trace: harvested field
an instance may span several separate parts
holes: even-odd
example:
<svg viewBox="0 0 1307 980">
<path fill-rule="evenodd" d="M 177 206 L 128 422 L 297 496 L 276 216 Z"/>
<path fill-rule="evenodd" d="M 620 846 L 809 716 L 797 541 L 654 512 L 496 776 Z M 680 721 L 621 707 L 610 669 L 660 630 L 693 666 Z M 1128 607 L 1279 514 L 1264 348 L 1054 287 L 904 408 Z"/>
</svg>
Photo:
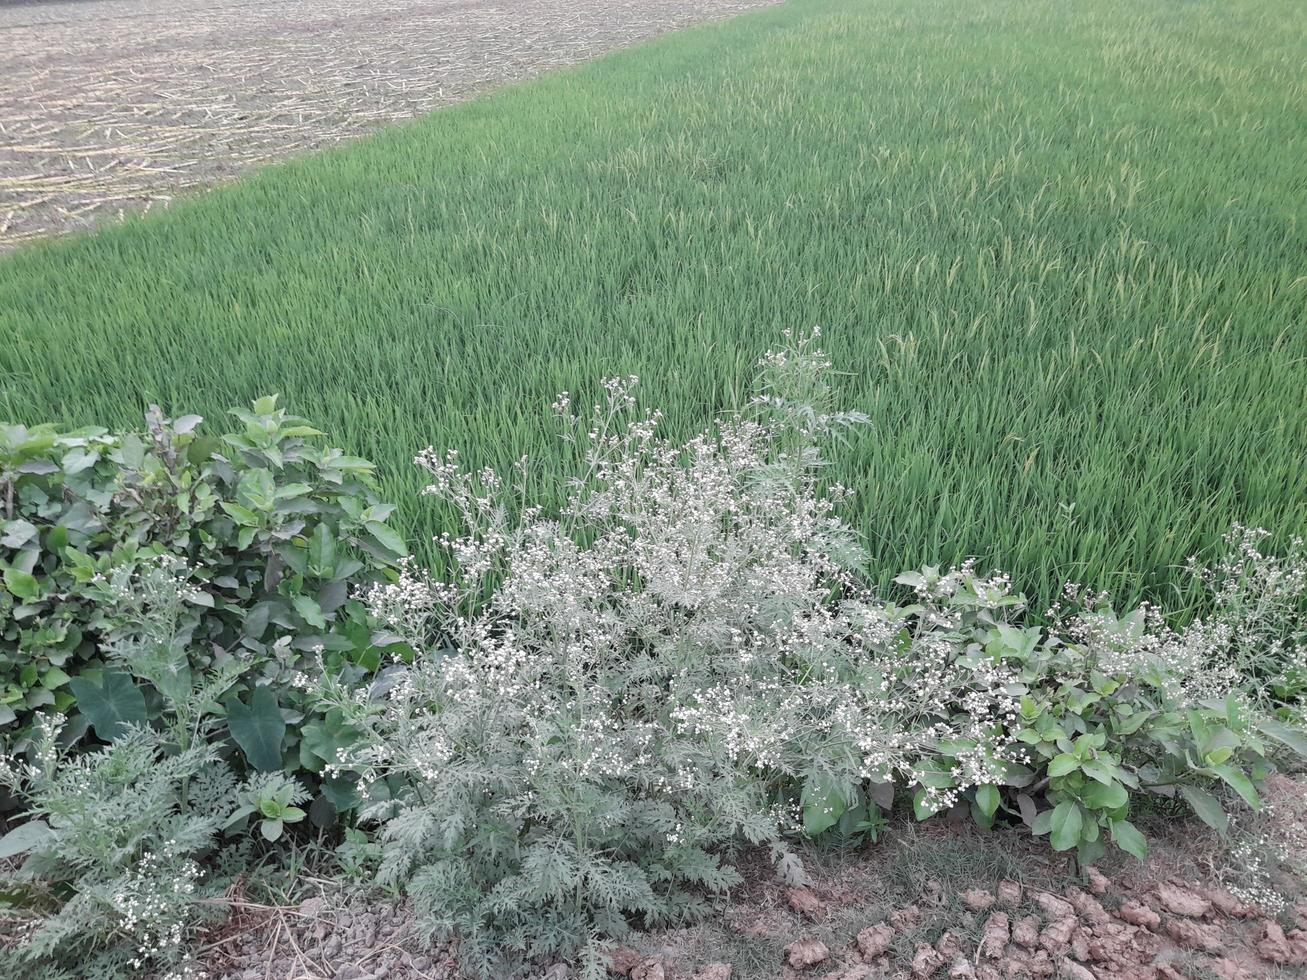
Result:
<svg viewBox="0 0 1307 980">
<path fill-rule="evenodd" d="M 357 136 L 388 122 L 407 119 L 487 88 L 573 63 L 671 29 L 772 4 L 773 0 L 299 0 L 271 3 L 244 0 L 108 0 L 0 7 L 0 251 L 45 234 L 88 226 L 107 217 L 164 204 L 180 191 L 217 182 L 269 161 Z"/>
</svg>

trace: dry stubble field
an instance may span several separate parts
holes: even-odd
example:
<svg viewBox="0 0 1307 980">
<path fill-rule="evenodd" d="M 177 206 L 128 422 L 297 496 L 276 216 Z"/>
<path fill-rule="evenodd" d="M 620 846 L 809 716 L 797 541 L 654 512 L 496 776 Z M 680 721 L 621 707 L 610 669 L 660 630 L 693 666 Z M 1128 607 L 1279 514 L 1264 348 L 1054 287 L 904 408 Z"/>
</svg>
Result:
<svg viewBox="0 0 1307 980">
<path fill-rule="evenodd" d="M 181 190 L 215 183 L 267 162 L 362 134 L 388 122 L 407 119 L 487 88 L 558 67 L 685 25 L 769 5 L 775 0 L 369 0 L 103 0 L 46 4 L 0 2 L 0 252 L 44 234 L 84 227 L 104 218 L 165 203 Z"/>
</svg>

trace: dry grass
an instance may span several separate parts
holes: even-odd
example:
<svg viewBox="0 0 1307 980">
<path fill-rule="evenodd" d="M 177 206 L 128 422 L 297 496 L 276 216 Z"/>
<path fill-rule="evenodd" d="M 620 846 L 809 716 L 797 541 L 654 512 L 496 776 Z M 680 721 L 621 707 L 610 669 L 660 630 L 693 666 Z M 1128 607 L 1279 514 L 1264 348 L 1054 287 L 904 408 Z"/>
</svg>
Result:
<svg viewBox="0 0 1307 980">
<path fill-rule="evenodd" d="M 166 203 L 181 190 L 212 184 L 269 161 L 357 136 L 388 122 L 407 119 L 496 85 L 576 62 L 670 29 L 767 5 L 775 0 L 498 0 L 297 0 L 265 4 L 246 0 L 105 0 L 88 3 L 0 5 L 0 237 L 0 250 L 51 232 L 86 226 L 105 217 Z"/>
</svg>

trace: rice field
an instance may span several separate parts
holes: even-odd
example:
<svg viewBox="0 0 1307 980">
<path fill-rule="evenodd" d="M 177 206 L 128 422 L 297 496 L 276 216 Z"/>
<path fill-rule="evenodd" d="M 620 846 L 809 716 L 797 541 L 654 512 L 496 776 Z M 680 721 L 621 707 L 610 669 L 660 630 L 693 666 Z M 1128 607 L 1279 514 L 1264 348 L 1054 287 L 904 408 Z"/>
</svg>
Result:
<svg viewBox="0 0 1307 980">
<path fill-rule="evenodd" d="M 468 463 L 502 465 L 529 454 L 545 489 L 572 465 L 553 434 L 548 406 L 560 389 L 584 398 L 604 375 L 636 373 L 674 432 L 690 432 L 742 398 L 755 359 L 786 328 L 820 324 L 844 377 L 843 399 L 875 422 L 838 448 L 831 475 L 858 490 L 853 512 L 883 581 L 904 567 L 971 557 L 1007 569 L 1036 601 L 1049 602 L 1065 579 L 1172 601 L 1181 563 L 1238 520 L 1291 534 L 1307 528 L 1307 9 L 1297 0 L 972 0 L 792 0 L 782 6 L 676 34 L 459 105 L 339 148 L 268 168 L 221 189 L 99 233 L 26 246 L 0 260 L 0 419 L 132 423 L 149 402 L 208 415 L 270 391 L 353 451 L 374 458 L 419 547 L 443 519 L 415 495 L 422 479 L 409 460 L 424 445 L 459 447 Z"/>
</svg>

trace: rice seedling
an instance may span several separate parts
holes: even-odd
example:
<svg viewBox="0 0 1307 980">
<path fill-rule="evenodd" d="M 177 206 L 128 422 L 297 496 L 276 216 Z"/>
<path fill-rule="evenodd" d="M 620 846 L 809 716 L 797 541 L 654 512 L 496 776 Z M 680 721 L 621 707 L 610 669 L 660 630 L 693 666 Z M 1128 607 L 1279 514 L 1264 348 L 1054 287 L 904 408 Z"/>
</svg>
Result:
<svg viewBox="0 0 1307 980">
<path fill-rule="evenodd" d="M 741 401 L 755 359 L 786 326 L 822 325 L 835 362 L 853 366 L 841 399 L 874 420 L 836 452 L 830 477 L 856 488 L 855 518 L 885 579 L 903 568 L 970 557 L 1008 570 L 1045 603 L 1068 578 L 1183 609 L 1181 564 L 1236 522 L 1292 533 L 1307 530 L 1307 169 L 1307 9 L 1291 0 L 1059 3 L 1052 0 L 795 0 L 780 7 L 679 34 L 459 106 L 339 149 L 293 161 L 119 228 L 24 248 L 0 261 L 0 419 L 131 423 L 147 404 L 211 414 L 272 390 L 354 452 L 375 460 L 419 547 L 444 521 L 415 497 L 423 478 L 410 459 L 421 446 L 460 446 L 471 465 L 533 457 L 545 487 L 575 463 L 552 436 L 545 409 L 560 389 L 588 402 L 593 378 L 638 373 L 658 395 L 669 432 L 684 435 Z"/>
</svg>

